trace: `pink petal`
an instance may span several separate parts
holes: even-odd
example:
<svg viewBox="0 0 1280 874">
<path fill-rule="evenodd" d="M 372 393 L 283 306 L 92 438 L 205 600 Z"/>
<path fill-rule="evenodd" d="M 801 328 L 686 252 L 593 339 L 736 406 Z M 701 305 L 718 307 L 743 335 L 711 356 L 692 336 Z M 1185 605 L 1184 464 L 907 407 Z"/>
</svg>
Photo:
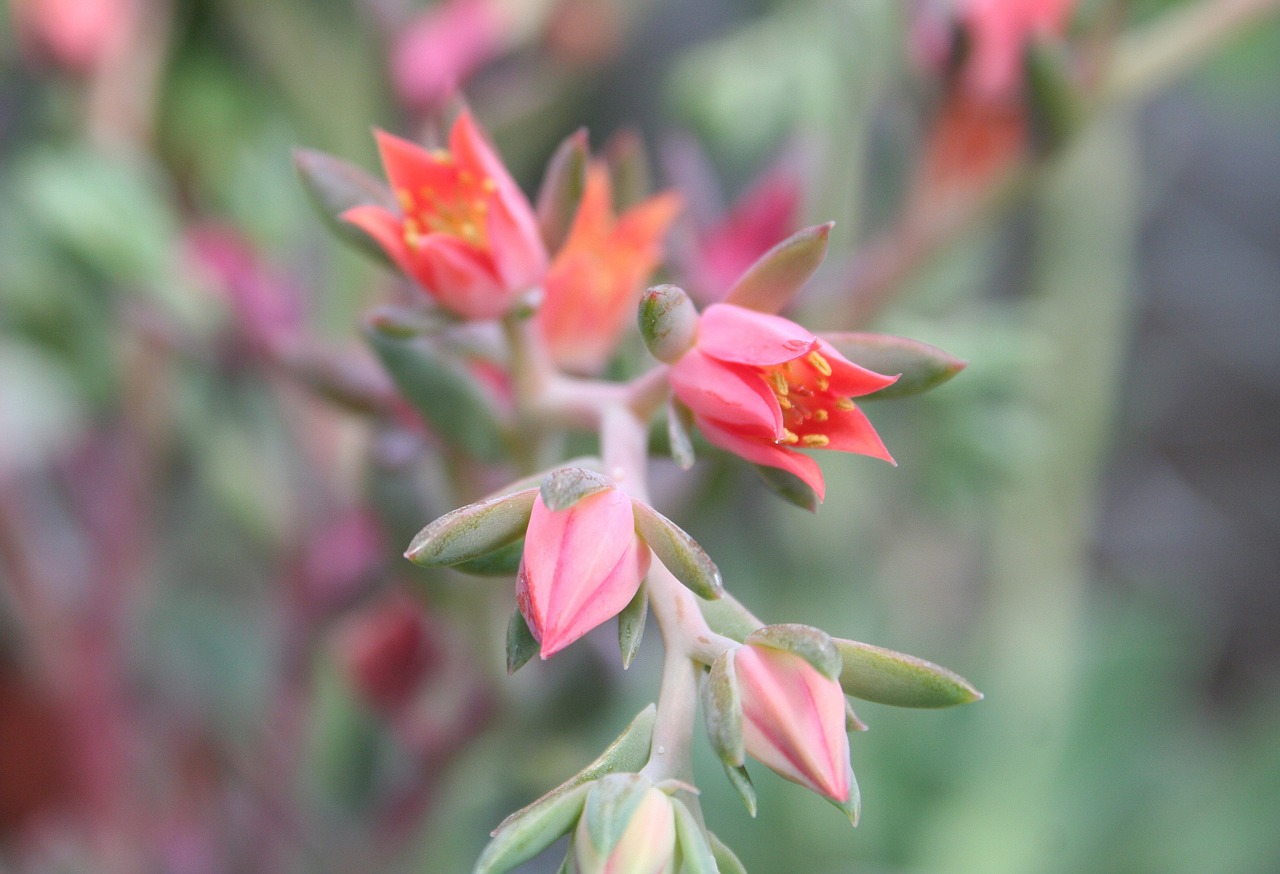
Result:
<svg viewBox="0 0 1280 874">
<path fill-rule="evenodd" d="M 837 409 L 831 410 L 829 419 L 822 432 L 830 439 L 826 449 L 857 453 L 881 459 L 897 466 L 895 462 L 872 425 L 860 408 L 846 411 Z"/>
<path fill-rule="evenodd" d="M 850 362 L 825 340 L 819 339 L 817 349 L 832 367 L 832 373 L 829 378 L 829 390 L 831 394 L 842 397 L 855 397 L 875 392 L 896 382 L 900 375 L 887 376 Z"/>
<path fill-rule="evenodd" d="M 351 208 L 340 214 L 343 220 L 361 229 L 377 242 L 397 266 L 408 275 L 413 275 L 414 267 L 410 252 L 404 240 L 402 222 L 400 218 L 382 207 L 373 205 L 363 205 Z"/>
<path fill-rule="evenodd" d="M 406 191 L 415 193 L 424 187 L 434 189 L 440 187 L 442 181 L 449 182 L 453 177 L 452 169 L 433 159 L 430 153 L 418 144 L 381 130 L 375 130 L 375 136 L 386 177 L 393 192 Z"/>
<path fill-rule="evenodd" d="M 487 257 L 461 239 L 447 234 L 430 234 L 421 238 L 417 250 L 413 251 L 415 270 L 413 274 L 442 304 L 455 313 L 474 319 L 495 318 L 505 313 L 511 303 L 511 294 L 495 275 Z"/>
<path fill-rule="evenodd" d="M 700 417 L 709 418 L 749 436 L 753 435 L 772 440 L 782 435 L 782 415 L 776 397 L 759 374 L 714 360 L 695 347 L 679 359 L 670 370 L 670 382 L 675 395 Z"/>
<path fill-rule="evenodd" d="M 704 437 L 712 444 L 735 454 L 750 462 L 784 470 L 798 477 L 813 489 L 820 503 L 825 498 L 825 485 L 820 466 L 809 456 L 787 449 L 780 445 L 757 438 L 744 437 L 711 421 L 697 418 L 697 424 Z"/>
<path fill-rule="evenodd" d="M 814 348 L 816 337 L 797 324 L 779 316 L 761 313 L 730 304 L 713 304 L 706 309 L 700 318 L 697 345 L 705 354 L 722 361 L 763 367 L 778 364 L 797 358 Z"/>
</svg>

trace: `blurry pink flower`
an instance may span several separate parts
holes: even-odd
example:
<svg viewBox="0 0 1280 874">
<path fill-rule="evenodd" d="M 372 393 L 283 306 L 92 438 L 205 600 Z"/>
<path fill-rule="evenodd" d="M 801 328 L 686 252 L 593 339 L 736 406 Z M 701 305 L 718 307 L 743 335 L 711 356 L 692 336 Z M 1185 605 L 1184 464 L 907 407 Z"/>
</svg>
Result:
<svg viewBox="0 0 1280 874">
<path fill-rule="evenodd" d="M 844 696 L 838 681 L 825 677 L 798 655 L 761 645 L 744 645 L 735 651 L 734 662 L 742 707 L 745 751 L 783 777 L 839 802 L 847 801 L 850 795 L 851 775 Z"/>
<path fill-rule="evenodd" d="M 787 319 L 728 304 L 713 304 L 700 316 L 696 344 L 670 368 L 672 391 L 692 412 L 699 428 L 709 442 L 755 463 L 787 470 L 811 486 L 821 501 L 824 496 L 824 479 L 815 460 L 792 449 L 819 448 L 864 454 L 893 461 L 868 419 L 849 398 L 871 393 L 893 383 L 898 377 L 880 375 L 848 361 L 827 343 Z"/>
<path fill-rule="evenodd" d="M 1059 36 L 1064 32 L 1076 0 L 965 0 L 962 15 L 971 44 L 965 75 L 967 87 L 986 98 L 1006 99 L 1017 94 L 1021 88 L 1023 60 L 1027 44 L 1037 38 Z"/>
<path fill-rule="evenodd" d="M 636 594 L 651 562 L 649 549 L 636 535 L 631 499 L 617 488 L 610 487 L 586 496 L 567 509 L 553 512 L 537 497 L 528 526 L 517 584 L 517 603 L 531 631 L 540 644 L 540 655 L 545 660 L 622 610 Z"/>
<path fill-rule="evenodd" d="M 507 28 L 499 7 L 493 0 L 444 0 L 425 9 L 397 35 L 391 48 L 390 69 L 393 87 L 403 103 L 416 111 L 427 111 L 442 106 L 477 69 L 500 54 L 504 48 L 504 35 Z"/>
<path fill-rule="evenodd" d="M 404 272 L 421 284 L 444 308 L 469 319 L 489 319 L 504 315 L 518 295 L 541 282 L 547 270 L 547 256 L 532 209 L 467 111 L 459 116 L 450 134 L 449 149 L 428 151 L 412 143 L 381 131 L 376 134 L 387 178 L 402 207 L 398 214 L 376 205 L 362 205 L 346 211 L 342 217 L 371 235 Z"/>
<path fill-rule="evenodd" d="M 588 169 L 584 192 L 566 242 L 553 261 L 545 281 L 545 298 L 538 314 L 538 322 L 555 361 L 561 367 L 583 374 L 596 374 L 605 366 L 625 328 L 633 322 L 643 284 L 663 257 L 662 240 L 680 208 L 680 196 L 670 192 L 651 197 L 615 218 L 609 172 L 603 162 L 593 162 Z"/>
<path fill-rule="evenodd" d="M 738 278 L 761 256 L 777 242 L 797 230 L 802 193 L 798 179 L 788 170 L 775 170 L 759 179 L 715 225 L 699 233 L 697 251 L 697 275 L 693 286 L 704 293 L 700 296 L 705 300 L 721 299 Z"/>
<path fill-rule="evenodd" d="M 32 53 L 49 58 L 54 64 L 73 73 L 86 74 L 94 70 L 125 41 L 133 22 L 135 0 L 13 0 L 11 7 L 12 22 L 19 39 Z"/>
<path fill-rule="evenodd" d="M 444 656 L 423 612 L 422 606 L 408 596 L 396 595 L 348 619 L 339 637 L 337 648 L 338 659 L 356 690 L 370 705 L 385 713 L 394 713 L 412 702 L 424 681 L 442 663 Z"/>
</svg>

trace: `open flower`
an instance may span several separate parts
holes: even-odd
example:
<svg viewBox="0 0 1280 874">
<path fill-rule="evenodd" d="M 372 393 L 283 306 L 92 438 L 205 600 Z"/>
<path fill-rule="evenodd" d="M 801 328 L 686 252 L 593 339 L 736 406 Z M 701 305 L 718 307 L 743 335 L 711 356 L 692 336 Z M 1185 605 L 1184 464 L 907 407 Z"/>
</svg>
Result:
<svg viewBox="0 0 1280 874">
<path fill-rule="evenodd" d="M 370 234 L 405 273 L 420 283 L 442 306 L 463 317 L 488 320 L 505 314 L 517 295 L 540 283 L 547 269 L 547 256 L 530 205 L 467 112 L 460 114 L 450 133 L 449 150 L 428 150 L 382 131 L 375 132 L 387 179 L 402 207 L 397 213 L 376 205 L 362 205 L 346 211 L 343 218 Z"/>
<path fill-rule="evenodd" d="M 631 499 L 617 488 L 609 487 L 586 496 L 564 510 L 550 510 L 539 495 L 534 503 L 525 538 L 525 546 L 517 581 L 517 603 L 531 631 L 540 644 L 540 655 L 545 660 L 618 613 L 633 599 L 649 567 L 650 549 L 637 537 Z"/>
<path fill-rule="evenodd" d="M 631 323 L 643 283 L 663 257 L 661 242 L 681 206 L 679 195 L 670 192 L 651 197 L 615 218 L 608 170 L 602 162 L 593 162 L 588 169 L 584 193 L 566 242 L 553 261 L 545 282 L 545 298 L 537 317 L 556 364 L 574 372 L 596 374 L 605 366 L 626 326 Z"/>
<path fill-rule="evenodd" d="M 733 661 L 741 700 L 743 723 L 743 742 L 746 752 L 785 778 L 841 803 L 849 800 L 852 782 L 844 696 L 838 681 L 825 677 L 799 655 L 763 645 L 747 644 L 736 650 Z"/>
<path fill-rule="evenodd" d="M 692 412 L 699 428 L 708 441 L 757 464 L 779 468 L 794 474 L 814 489 L 820 501 L 824 495 L 824 480 L 816 461 L 794 449 L 828 449 L 864 454 L 893 461 L 868 419 L 850 398 L 871 393 L 892 384 L 898 377 L 881 375 L 849 362 L 830 345 L 789 320 L 728 304 L 713 304 L 700 315 L 695 343 L 671 368 L 670 381 L 675 394 Z"/>
</svg>

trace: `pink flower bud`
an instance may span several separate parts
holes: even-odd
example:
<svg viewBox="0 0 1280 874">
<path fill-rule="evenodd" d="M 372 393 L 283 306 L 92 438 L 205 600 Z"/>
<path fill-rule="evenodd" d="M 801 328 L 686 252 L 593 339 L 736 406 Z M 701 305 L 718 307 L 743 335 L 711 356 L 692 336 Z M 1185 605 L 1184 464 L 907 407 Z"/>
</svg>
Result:
<svg viewBox="0 0 1280 874">
<path fill-rule="evenodd" d="M 579 874 L 675 874 L 676 837 L 675 813 L 670 797 L 651 785 L 645 790 L 638 775 L 610 775 L 593 789 L 574 835 L 574 858 Z M 612 820 L 630 814 L 625 825 Z"/>
<path fill-rule="evenodd" d="M 502 16 L 500 6 L 493 0 L 446 0 L 426 8 L 398 34 L 392 46 L 390 62 L 392 83 L 402 102 L 415 110 L 426 111 L 442 106 L 476 70 L 502 53 L 508 26 Z"/>
<path fill-rule="evenodd" d="M 376 132 L 385 173 L 402 209 L 397 213 L 376 205 L 361 205 L 346 211 L 342 217 L 368 233 L 406 274 L 415 280 L 444 307 L 467 319 L 499 318 L 514 304 L 516 297 L 542 281 L 549 262 L 531 206 L 467 111 L 459 116 L 450 133 L 449 150 L 427 150 L 390 134 Z"/>
<path fill-rule="evenodd" d="M 743 738 L 746 752 L 785 778 L 841 803 L 850 796 L 851 770 L 845 722 L 845 699 L 839 683 L 822 675 L 800 656 L 762 645 L 745 645 L 735 651 L 734 663 L 743 713 Z"/>
<path fill-rule="evenodd" d="M 588 495 L 564 510 L 552 511 L 539 495 L 531 512 L 517 585 L 517 602 L 533 635 L 539 641 L 541 658 L 548 658 L 622 610 L 635 595 L 648 568 L 651 551 L 637 538 L 630 497 L 612 486 Z"/>
<path fill-rule="evenodd" d="M 441 665 L 444 655 L 420 605 L 407 596 L 394 596 L 384 602 L 350 618 L 340 633 L 337 646 L 338 660 L 358 692 L 371 706 L 385 713 L 395 713 L 410 703 L 423 683 Z"/>
<path fill-rule="evenodd" d="M 728 304 L 713 304 L 701 315 L 695 346 L 673 365 L 669 376 L 674 393 L 693 412 L 696 423 L 708 441 L 755 463 L 787 470 L 807 483 L 822 500 L 825 485 L 817 462 L 793 449 L 828 449 L 864 454 L 893 461 L 868 419 L 850 398 L 870 393 L 893 383 L 897 377 L 883 376 L 849 362 L 830 345 L 789 320 Z"/>
</svg>

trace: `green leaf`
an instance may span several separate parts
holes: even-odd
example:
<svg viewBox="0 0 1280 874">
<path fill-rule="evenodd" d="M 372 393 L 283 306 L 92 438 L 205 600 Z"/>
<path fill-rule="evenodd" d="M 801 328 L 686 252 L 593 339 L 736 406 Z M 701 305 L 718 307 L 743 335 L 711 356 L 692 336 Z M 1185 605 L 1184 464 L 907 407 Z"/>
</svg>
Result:
<svg viewBox="0 0 1280 874">
<path fill-rule="evenodd" d="M 536 856 L 573 828 L 581 815 L 591 786 L 579 785 L 567 791 L 546 796 L 523 810 L 518 817 L 509 818 L 493 832 L 493 838 L 486 847 L 473 870 L 473 874 L 503 874 Z"/>
<path fill-rule="evenodd" d="M 827 252 L 829 233 L 834 223 L 826 223 L 801 230 L 776 245 L 757 260 L 737 281 L 724 298 L 724 302 L 766 313 L 777 313 L 784 309 L 799 290 L 804 286 L 824 260 Z"/>
<path fill-rule="evenodd" d="M 420 531 L 411 543 L 405 555 L 410 561 L 425 567 L 447 566 L 482 558 L 522 537 L 527 528 L 537 491 L 532 488 L 514 494 L 488 499 L 456 509 L 437 519 Z"/>
<path fill-rule="evenodd" d="M 486 577 L 502 577 L 516 575 L 523 555 L 524 538 L 522 537 L 500 548 L 474 559 L 458 563 L 452 566 L 457 571 L 471 575 Z"/>
<path fill-rule="evenodd" d="M 550 511 L 557 512 L 569 509 L 586 497 L 615 486 L 613 481 L 597 472 L 581 468 L 568 467 L 554 470 L 544 479 L 540 487 L 540 492 L 543 502 Z"/>
<path fill-rule="evenodd" d="M 684 874 L 719 874 L 716 861 L 703 829 L 698 823 L 687 806 L 679 798 L 671 798 L 675 816 L 676 837 L 682 861 L 680 871 Z"/>
<path fill-rule="evenodd" d="M 729 847 L 722 842 L 714 833 L 707 832 L 719 874 L 747 874 L 745 867 Z"/>
<path fill-rule="evenodd" d="M 695 453 L 691 433 L 692 423 L 692 414 L 684 404 L 673 397 L 667 402 L 667 434 L 672 458 L 682 470 L 690 470 L 695 462 Z"/>
<path fill-rule="evenodd" d="M 902 707 L 923 708 L 940 708 L 970 703 L 983 699 L 983 695 L 962 677 L 947 669 L 919 658 L 869 644 L 839 638 L 832 640 L 843 658 L 839 681 L 846 694 L 865 700 Z"/>
<path fill-rule="evenodd" d="M 752 614 L 732 594 L 724 593 L 721 598 L 711 601 L 700 598 L 699 606 L 704 618 L 713 631 L 742 643 L 749 634 L 762 627 L 764 623 Z"/>
<path fill-rule="evenodd" d="M 585 187 L 586 172 L 589 153 L 586 129 L 579 129 L 564 140 L 553 154 L 546 169 L 536 203 L 536 212 L 541 233 L 548 250 L 554 254 L 560 249 L 568 235 Z"/>
<path fill-rule="evenodd" d="M 700 597 L 709 600 L 715 600 L 723 595 L 723 582 L 717 566 L 691 536 L 647 504 L 633 500 L 632 504 L 637 531 L 665 567 L 682 583 Z"/>
<path fill-rule="evenodd" d="M 458 359 L 445 355 L 426 339 L 409 340 L 395 339 L 373 330 L 366 330 L 367 338 L 401 394 L 427 420 L 433 431 L 455 448 L 483 460 L 495 461 L 505 457 L 506 445 L 497 408 L 479 380 Z"/>
<path fill-rule="evenodd" d="M 764 483 L 768 487 L 776 494 L 795 506 L 816 513 L 820 503 L 816 492 L 805 482 L 790 472 L 774 467 L 753 464 L 752 467 Z"/>
<path fill-rule="evenodd" d="M 322 152 L 298 148 L 294 153 L 294 162 L 307 195 L 325 224 L 342 239 L 388 266 L 394 266 L 382 247 L 363 231 L 341 219 L 342 213 L 354 207 L 364 205 L 378 205 L 394 213 L 400 209 L 386 185 L 356 165 Z"/>
<path fill-rule="evenodd" d="M 614 740 L 597 759 L 572 777 L 534 802 L 509 816 L 501 823 L 495 833 L 551 798 L 570 791 L 607 774 L 639 771 L 649 759 L 654 724 L 656 720 L 657 705 L 650 704 L 636 716 L 619 737 Z"/>
<path fill-rule="evenodd" d="M 623 668 L 627 669 L 634 658 L 640 644 L 645 627 L 648 609 L 648 584 L 643 582 L 631 601 L 618 615 L 618 632 Z"/>
<path fill-rule="evenodd" d="M 841 655 L 830 636 L 819 629 L 809 626 L 797 624 L 774 624 L 757 629 L 747 636 L 745 642 L 749 645 L 761 645 L 791 653 L 803 659 L 822 675 L 832 680 L 838 680 L 841 670 Z"/>
<path fill-rule="evenodd" d="M 412 307 L 384 304 L 374 308 L 366 314 L 365 320 L 370 329 L 391 339 L 405 340 L 424 335 L 429 335 L 459 324 L 459 318 L 437 308 L 429 308 L 426 304 Z"/>
<path fill-rule="evenodd" d="M 517 609 L 513 614 L 508 626 L 506 641 L 506 663 L 508 675 L 512 675 L 535 655 L 539 652 L 540 646 L 530 630 L 521 611 Z"/>
<path fill-rule="evenodd" d="M 729 649 L 714 660 L 704 682 L 703 691 L 703 704 L 706 727 L 712 748 L 726 766 L 741 767 L 745 760 L 745 749 L 743 737 L 743 721 L 740 695 L 734 663 L 734 650 Z"/>
<path fill-rule="evenodd" d="M 919 394 L 943 384 L 965 368 L 966 362 L 928 344 L 911 339 L 885 334 L 854 332 L 840 332 L 820 335 L 848 360 L 863 367 L 885 375 L 902 374 L 896 382 L 876 392 L 859 397 L 857 401 L 896 399 Z"/>
<path fill-rule="evenodd" d="M 735 766 L 722 763 L 727 777 L 743 802 L 748 813 L 752 818 L 756 817 L 758 805 L 755 789 L 745 766 Z"/>
</svg>

